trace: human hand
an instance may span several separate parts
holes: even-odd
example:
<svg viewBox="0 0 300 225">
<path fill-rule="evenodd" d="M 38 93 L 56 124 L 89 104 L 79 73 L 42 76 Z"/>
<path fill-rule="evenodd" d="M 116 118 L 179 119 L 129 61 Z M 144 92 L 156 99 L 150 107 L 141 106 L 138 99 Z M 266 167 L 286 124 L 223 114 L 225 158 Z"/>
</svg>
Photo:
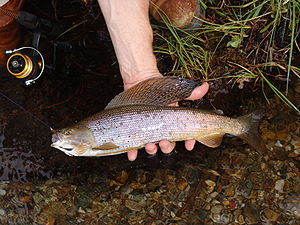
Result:
<svg viewBox="0 0 300 225">
<path fill-rule="evenodd" d="M 207 82 L 206 82 L 202 84 L 202 85 L 195 88 L 192 93 L 186 100 L 197 100 L 203 97 L 207 92 L 209 88 L 209 86 Z M 175 148 L 176 142 L 170 142 L 166 140 L 162 140 L 158 144 L 162 152 L 166 154 L 170 153 Z M 133 86 L 134 86 L 144 80 L 148 79 L 152 77 L 158 77 L 162 76 L 161 74 L 157 73 L 151 75 L 143 77 L 141 80 L 138 80 L 134 82 L 129 83 L 125 81 L 124 82 L 124 90 L 126 90 Z M 154 143 L 149 143 L 145 145 L 145 149 L 147 153 L 152 155 L 156 153 L 158 149 L 158 146 Z M 128 158 L 130 161 L 134 161 L 137 157 L 138 152 L 138 148 L 134 150 L 130 151 L 127 154 Z M 185 143 L 185 148 L 190 151 L 193 149 L 196 142 L 195 140 L 186 140 Z M 170 104 L 170 106 L 178 106 L 178 102 Z"/>
</svg>

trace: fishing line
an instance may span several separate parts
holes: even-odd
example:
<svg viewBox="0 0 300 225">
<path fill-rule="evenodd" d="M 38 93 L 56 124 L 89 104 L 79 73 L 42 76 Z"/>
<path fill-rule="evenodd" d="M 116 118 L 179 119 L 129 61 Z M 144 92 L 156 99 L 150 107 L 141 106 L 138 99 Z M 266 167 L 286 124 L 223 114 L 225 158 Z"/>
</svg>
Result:
<svg viewBox="0 0 300 225">
<path fill-rule="evenodd" d="M 25 112 L 29 114 L 32 118 L 36 120 L 48 128 L 50 128 L 51 132 L 52 131 L 54 130 L 47 124 L 32 113 L 27 110 L 19 104 L 14 101 L 5 95 L 1 92 L 0 91 L 0 95 L 12 103 L 17 106 Z"/>
</svg>

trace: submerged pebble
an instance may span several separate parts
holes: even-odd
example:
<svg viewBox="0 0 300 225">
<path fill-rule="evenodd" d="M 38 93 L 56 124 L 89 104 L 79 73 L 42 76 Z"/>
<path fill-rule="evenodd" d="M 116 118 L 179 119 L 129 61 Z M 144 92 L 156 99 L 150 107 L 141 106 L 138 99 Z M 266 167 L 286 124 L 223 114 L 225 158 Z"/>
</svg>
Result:
<svg viewBox="0 0 300 225">
<path fill-rule="evenodd" d="M 283 192 L 284 184 L 285 184 L 285 180 L 281 179 L 282 180 L 277 180 L 275 183 L 275 190 L 280 191 L 278 192 Z"/>
<path fill-rule="evenodd" d="M 4 209 L 0 209 L 0 216 L 5 216 L 6 214 L 5 210 Z"/>
<path fill-rule="evenodd" d="M 6 192 L 4 189 L 0 189 L 0 195 L 3 196 L 7 193 Z"/>
</svg>

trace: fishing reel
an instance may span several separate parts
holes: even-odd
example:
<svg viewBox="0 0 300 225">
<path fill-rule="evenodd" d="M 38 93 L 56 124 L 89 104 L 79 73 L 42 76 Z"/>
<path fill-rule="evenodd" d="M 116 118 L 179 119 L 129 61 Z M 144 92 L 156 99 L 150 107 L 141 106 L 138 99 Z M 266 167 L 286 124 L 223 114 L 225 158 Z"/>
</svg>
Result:
<svg viewBox="0 0 300 225">
<path fill-rule="evenodd" d="M 26 46 L 11 50 L 6 50 L 5 54 L 9 56 L 6 65 L 7 71 L 13 76 L 19 79 L 25 79 L 25 85 L 28 86 L 33 84 L 41 77 L 46 67 L 47 71 L 52 72 L 56 70 L 56 59 L 57 49 L 63 49 L 71 50 L 71 45 L 67 43 L 61 42 L 50 41 L 50 39 L 55 40 L 64 31 L 63 26 L 57 23 L 46 20 L 47 19 L 40 18 L 30 13 L 22 11 L 13 12 L 8 10 L 2 9 L 7 15 L 13 14 L 16 18 L 16 21 L 32 32 L 33 36 L 32 38 L 32 42 L 30 46 Z M 45 61 L 43 55 L 39 49 L 41 35 L 47 37 L 48 41 L 53 47 L 52 58 L 52 63 L 47 57 L 47 65 L 45 65 Z M 47 51 L 47 55 L 49 55 L 49 51 Z"/>
<path fill-rule="evenodd" d="M 45 66 L 45 64 L 43 56 L 40 52 L 40 51 L 33 47 L 27 47 L 22 47 L 17 49 L 11 50 L 6 50 L 5 53 L 10 56 L 9 57 L 7 61 L 6 66 L 8 72 L 15 77 L 19 79 L 25 79 L 25 85 L 28 86 L 35 83 L 37 79 L 39 79 L 43 73 Z"/>
</svg>

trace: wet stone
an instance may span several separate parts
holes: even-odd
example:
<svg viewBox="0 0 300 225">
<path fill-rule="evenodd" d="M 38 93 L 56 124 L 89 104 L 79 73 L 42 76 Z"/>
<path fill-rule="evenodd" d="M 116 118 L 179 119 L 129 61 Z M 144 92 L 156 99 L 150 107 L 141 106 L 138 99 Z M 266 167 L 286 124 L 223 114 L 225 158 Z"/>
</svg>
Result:
<svg viewBox="0 0 300 225">
<path fill-rule="evenodd" d="M 122 186 L 119 190 L 120 193 L 126 194 L 130 194 L 133 190 L 134 189 L 128 186 Z"/>
<path fill-rule="evenodd" d="M 273 210 L 268 208 L 264 210 L 263 211 L 263 215 L 265 219 L 266 220 L 270 222 L 276 222 L 278 218 L 281 215 L 279 214 Z"/>
<path fill-rule="evenodd" d="M 215 188 L 216 184 L 214 181 L 210 180 L 206 180 L 205 183 L 207 186 L 207 193 L 209 193 L 213 192 L 214 188 Z"/>
<path fill-rule="evenodd" d="M 237 215 L 237 219 L 235 220 L 239 223 L 237 224 L 245 224 L 245 221 L 243 215 Z"/>
<path fill-rule="evenodd" d="M 0 209 L 0 216 L 5 216 L 6 214 L 5 210 L 4 209 Z"/>
<path fill-rule="evenodd" d="M 181 191 L 183 191 L 187 188 L 189 184 L 188 183 L 185 179 L 178 179 L 176 182 L 176 184 L 177 188 Z"/>
<path fill-rule="evenodd" d="M 160 187 L 162 185 L 163 181 L 159 179 L 155 179 L 157 178 L 153 179 L 147 186 L 147 189 L 150 191 L 154 191 Z"/>
<path fill-rule="evenodd" d="M 85 209 L 83 208 L 88 208 L 91 204 L 92 203 L 92 199 L 85 193 L 81 193 L 81 195 L 80 196 L 76 198 L 76 203 L 77 207 L 81 208 Z"/>
<path fill-rule="evenodd" d="M 257 206 L 251 205 L 246 205 L 243 210 L 243 215 L 245 219 L 245 222 L 248 224 L 257 224 L 260 220 L 259 212 L 257 208 L 255 207 Z"/>
<path fill-rule="evenodd" d="M 198 209 L 200 210 L 195 210 L 195 215 L 201 220 L 199 221 L 204 221 L 207 217 L 208 216 L 208 212 L 206 210 Z"/>
<path fill-rule="evenodd" d="M 2 189 L 0 189 L 0 196 L 4 196 L 6 194 L 6 190 Z"/>
<path fill-rule="evenodd" d="M 212 214 L 211 217 L 213 221 L 214 222 L 218 224 L 228 224 L 232 221 L 232 217 L 233 217 L 231 213 L 229 211 L 228 213 L 218 214 Z"/>
<path fill-rule="evenodd" d="M 129 209 L 133 211 L 141 211 L 145 205 L 145 202 L 137 202 L 133 200 L 126 200 L 125 202 L 125 206 Z"/>
<path fill-rule="evenodd" d="M 275 188 L 274 186 L 275 190 L 276 190 L 280 192 L 283 192 L 284 184 L 285 184 L 285 180 L 281 179 L 282 180 L 277 180 L 275 183 Z"/>
<path fill-rule="evenodd" d="M 125 183 L 128 178 L 128 176 L 129 176 L 127 171 L 123 170 L 120 172 L 119 173 L 115 178 L 115 180 L 121 183 Z"/>
<path fill-rule="evenodd" d="M 223 206 L 221 205 L 216 205 L 211 208 L 211 213 L 217 214 L 221 213 L 222 209 L 223 211 Z"/>
<path fill-rule="evenodd" d="M 298 196 L 292 196 L 283 200 L 279 205 L 280 208 L 288 215 L 292 215 L 296 217 L 296 218 L 300 218 L 300 197 Z"/>
<path fill-rule="evenodd" d="M 235 195 L 235 187 L 233 185 L 229 186 L 229 187 L 225 189 L 224 195 L 228 197 L 231 197 Z"/>
</svg>

